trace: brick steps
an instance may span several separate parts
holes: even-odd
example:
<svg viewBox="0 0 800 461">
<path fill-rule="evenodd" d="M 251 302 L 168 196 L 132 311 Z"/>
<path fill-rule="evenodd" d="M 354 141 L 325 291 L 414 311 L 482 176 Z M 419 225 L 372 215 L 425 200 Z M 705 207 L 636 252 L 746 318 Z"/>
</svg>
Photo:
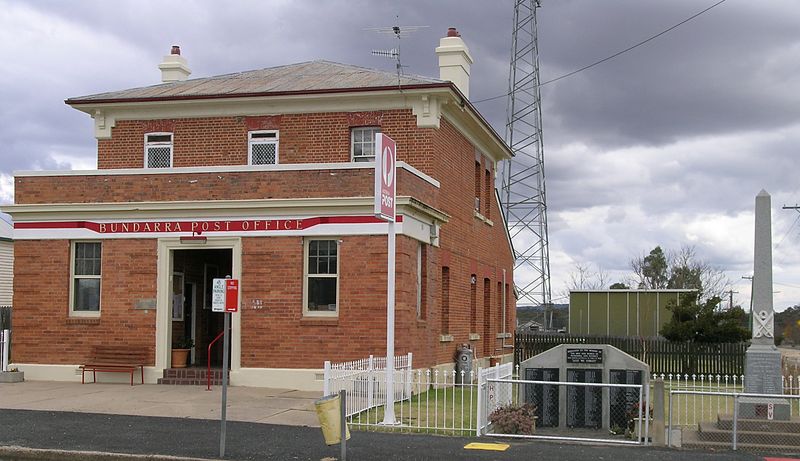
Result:
<svg viewBox="0 0 800 461">
<path fill-rule="evenodd" d="M 158 379 L 158 384 L 175 385 L 207 385 L 208 370 L 205 368 L 170 368 L 164 370 L 163 377 Z M 222 385 L 223 374 L 221 369 L 211 369 L 211 385 Z"/>
<path fill-rule="evenodd" d="M 729 438 L 727 442 L 716 442 L 699 440 L 698 435 L 698 431 L 684 431 L 682 435 L 681 448 L 709 450 L 728 451 L 732 449 L 732 439 Z M 781 445 L 762 443 L 743 443 L 737 442 L 737 450 L 755 452 L 765 452 L 787 454 L 796 454 L 800 451 L 800 447 L 796 446 Z"/>
</svg>

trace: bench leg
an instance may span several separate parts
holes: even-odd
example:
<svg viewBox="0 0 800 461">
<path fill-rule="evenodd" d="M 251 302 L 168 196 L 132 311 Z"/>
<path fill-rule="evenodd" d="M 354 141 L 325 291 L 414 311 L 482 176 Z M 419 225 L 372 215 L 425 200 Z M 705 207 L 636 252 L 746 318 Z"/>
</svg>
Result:
<svg viewBox="0 0 800 461">
<path fill-rule="evenodd" d="M 81 381 L 83 385 L 85 383 L 84 379 L 85 375 L 85 369 L 82 369 L 82 381 Z"/>
<path fill-rule="evenodd" d="M 144 378 L 143 373 L 144 373 L 143 369 L 143 365 L 141 368 L 141 384 L 144 384 Z"/>
<path fill-rule="evenodd" d="M 92 372 L 93 370 L 93 382 L 96 383 L 96 370 L 93 369 Z"/>
<path fill-rule="evenodd" d="M 133 377 L 135 369 L 133 370 L 131 370 L 130 375 L 130 385 L 133 386 Z"/>
</svg>

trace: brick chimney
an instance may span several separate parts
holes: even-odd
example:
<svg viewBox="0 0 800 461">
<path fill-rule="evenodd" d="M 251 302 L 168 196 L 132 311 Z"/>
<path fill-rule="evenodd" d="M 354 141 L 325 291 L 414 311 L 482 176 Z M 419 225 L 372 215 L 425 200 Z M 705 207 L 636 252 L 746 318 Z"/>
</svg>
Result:
<svg viewBox="0 0 800 461">
<path fill-rule="evenodd" d="M 163 62 L 158 66 L 162 74 L 162 82 L 168 82 L 185 81 L 191 73 L 191 70 L 189 69 L 187 60 L 180 55 L 180 47 L 176 45 L 173 45 L 170 54 L 164 57 Z"/>
<path fill-rule="evenodd" d="M 440 39 L 440 44 L 435 50 L 439 60 L 440 79 L 453 82 L 458 89 L 463 93 L 465 97 L 469 98 L 469 89 L 470 67 L 473 62 L 473 60 L 465 43 L 456 29 L 457 28 L 449 28 L 446 37 Z"/>
</svg>

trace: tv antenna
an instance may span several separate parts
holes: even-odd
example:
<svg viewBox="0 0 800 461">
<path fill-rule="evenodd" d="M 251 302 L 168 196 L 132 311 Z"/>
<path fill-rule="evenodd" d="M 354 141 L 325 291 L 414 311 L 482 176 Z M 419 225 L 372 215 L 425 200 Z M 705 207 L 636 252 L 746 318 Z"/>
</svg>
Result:
<svg viewBox="0 0 800 461">
<path fill-rule="evenodd" d="M 401 38 L 404 38 L 421 29 L 429 27 L 430 26 L 404 26 L 397 25 L 389 27 L 371 28 L 364 29 L 366 30 L 376 32 L 380 34 L 393 35 L 397 41 L 397 46 L 394 48 L 386 50 L 372 50 L 371 54 L 374 56 L 379 56 L 394 59 L 396 63 L 396 69 L 398 80 L 398 85 L 400 85 L 400 77 L 403 73 L 402 68 L 404 67 L 401 62 Z M 399 22 L 399 16 L 396 17 L 398 24 Z"/>
</svg>

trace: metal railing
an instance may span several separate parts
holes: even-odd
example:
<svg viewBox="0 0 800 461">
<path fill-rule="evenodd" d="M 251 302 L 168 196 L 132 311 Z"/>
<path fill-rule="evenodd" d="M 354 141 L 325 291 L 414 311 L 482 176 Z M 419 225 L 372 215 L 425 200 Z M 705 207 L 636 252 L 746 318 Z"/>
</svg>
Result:
<svg viewBox="0 0 800 461">
<path fill-rule="evenodd" d="M 488 421 L 480 421 L 479 425 L 487 427 L 483 434 L 489 436 L 642 445 L 649 444 L 650 414 L 644 415 L 643 408 L 650 408 L 649 386 L 641 384 L 621 384 L 502 379 L 488 379 L 486 386 L 479 391 L 488 394 L 493 383 L 499 396 L 497 400 L 510 401 L 510 404 L 492 409 L 488 405 L 481 414 L 487 415 Z M 519 420 L 519 409 L 530 404 L 528 412 L 532 412 L 533 427 L 520 427 L 514 422 Z M 511 421 L 503 421 L 507 412 L 516 412 Z M 546 403 L 542 397 L 547 393 L 555 399 Z M 621 421 L 626 427 L 614 426 L 614 421 Z M 566 408 L 549 408 L 554 404 L 558 407 L 566 402 Z M 605 427 L 609 432 L 597 430 Z M 486 402 L 490 402 L 487 394 Z M 596 403 L 593 409 L 591 403 Z"/>
<path fill-rule="evenodd" d="M 221 331 L 215 338 L 215 339 L 210 342 L 207 348 L 207 391 L 211 391 L 211 354 L 212 346 L 220 339 L 224 336 L 225 330 Z M 223 372 L 223 380 L 225 375 Z"/>
<path fill-rule="evenodd" d="M 757 445 L 759 451 L 778 451 L 786 453 L 800 453 L 800 434 L 797 429 L 800 423 L 789 414 L 777 415 L 776 405 L 788 406 L 788 410 L 800 404 L 800 395 L 792 394 L 763 394 L 732 392 L 721 392 L 686 390 L 671 390 L 669 394 L 668 407 L 669 412 L 667 430 L 667 447 L 687 445 L 687 440 L 696 445 L 727 443 L 726 438 L 730 443 L 731 449 L 736 450 L 740 448 L 740 436 L 746 437 L 745 443 Z M 718 411 L 715 415 L 716 421 L 702 420 L 690 422 L 685 419 L 681 422 L 681 412 L 685 410 L 681 405 L 681 395 L 684 402 L 692 398 L 726 400 L 723 409 L 732 411 L 728 420 L 729 415 Z M 761 405 L 764 414 L 743 419 L 740 406 L 742 398 L 755 399 L 757 403 L 750 402 L 751 405 Z M 770 428 L 770 424 L 776 424 L 775 428 Z M 681 440 L 675 440 L 679 435 Z"/>
</svg>

